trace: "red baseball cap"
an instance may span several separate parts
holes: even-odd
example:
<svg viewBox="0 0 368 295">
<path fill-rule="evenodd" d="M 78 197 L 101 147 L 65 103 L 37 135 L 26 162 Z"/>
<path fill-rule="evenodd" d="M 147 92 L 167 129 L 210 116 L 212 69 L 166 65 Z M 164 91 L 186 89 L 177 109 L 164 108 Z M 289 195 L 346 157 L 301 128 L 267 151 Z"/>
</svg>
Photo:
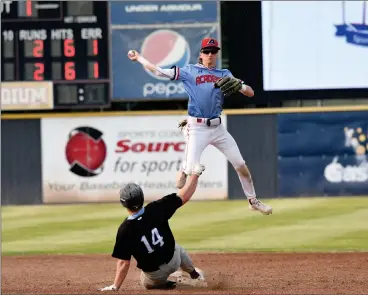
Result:
<svg viewBox="0 0 368 295">
<path fill-rule="evenodd" d="M 216 39 L 209 37 L 207 37 L 203 39 L 201 43 L 201 50 L 205 49 L 209 49 L 214 48 L 218 50 L 220 50 L 220 47 L 218 47 L 218 41 Z"/>
</svg>

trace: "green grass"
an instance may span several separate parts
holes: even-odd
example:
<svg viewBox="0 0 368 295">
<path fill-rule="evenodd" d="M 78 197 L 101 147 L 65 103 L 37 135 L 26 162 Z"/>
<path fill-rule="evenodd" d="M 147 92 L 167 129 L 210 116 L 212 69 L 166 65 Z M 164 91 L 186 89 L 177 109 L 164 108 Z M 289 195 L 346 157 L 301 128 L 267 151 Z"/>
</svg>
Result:
<svg viewBox="0 0 368 295">
<path fill-rule="evenodd" d="M 274 207 L 274 215 L 264 216 L 256 212 L 248 211 L 246 201 L 191 202 L 179 209 L 170 222 L 178 243 L 191 251 L 311 251 L 368 251 L 368 198 L 309 198 L 264 200 Z M 2 255 L 11 255 L 47 253 L 111 253 L 115 240 L 116 231 L 121 221 L 127 216 L 125 210 L 118 204 L 87 204 L 81 205 L 10 206 L 2 208 Z"/>
</svg>

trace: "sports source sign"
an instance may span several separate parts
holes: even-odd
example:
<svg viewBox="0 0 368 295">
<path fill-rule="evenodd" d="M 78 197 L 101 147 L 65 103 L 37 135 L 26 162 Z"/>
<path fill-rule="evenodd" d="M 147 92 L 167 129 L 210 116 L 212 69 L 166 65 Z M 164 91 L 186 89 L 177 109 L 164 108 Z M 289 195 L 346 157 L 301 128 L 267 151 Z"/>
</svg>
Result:
<svg viewBox="0 0 368 295">
<path fill-rule="evenodd" d="M 54 104 L 53 101 L 53 82 L 1 82 L 1 110 L 36 110 L 53 109 Z"/>
<path fill-rule="evenodd" d="M 175 181 L 177 172 L 180 168 L 185 156 L 185 141 L 183 133 L 176 127 L 183 116 L 126 116 L 121 117 L 53 118 L 42 119 L 41 123 L 42 135 L 42 150 L 43 202 L 48 203 L 93 202 L 118 201 L 120 187 L 129 182 L 134 182 L 140 184 L 144 191 L 146 200 L 154 200 L 172 192 L 176 192 Z M 206 165 L 206 170 L 200 178 L 197 190 L 192 199 L 222 199 L 227 198 L 227 160 L 216 148 L 209 146 L 202 155 L 201 162 Z M 226 117 L 223 117 L 223 122 L 226 127 Z"/>
</svg>

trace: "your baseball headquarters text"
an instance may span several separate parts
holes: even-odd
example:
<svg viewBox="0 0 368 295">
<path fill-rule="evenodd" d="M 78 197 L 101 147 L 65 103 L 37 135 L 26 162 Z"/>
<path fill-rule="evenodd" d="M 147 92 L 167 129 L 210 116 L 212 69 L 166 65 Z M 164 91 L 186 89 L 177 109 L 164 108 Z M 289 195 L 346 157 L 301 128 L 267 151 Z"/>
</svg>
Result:
<svg viewBox="0 0 368 295">
<path fill-rule="evenodd" d="M 104 191 L 113 190 L 119 190 L 124 187 L 127 183 L 131 182 L 135 182 L 139 184 L 143 189 L 171 189 L 176 190 L 176 185 L 175 181 L 164 181 L 160 182 L 152 181 L 143 181 L 129 180 L 131 181 L 119 182 L 114 181 L 109 183 L 98 183 L 91 181 L 86 181 L 82 182 L 78 185 L 74 183 L 48 183 L 49 191 L 61 192 L 72 191 L 76 190 L 83 191 L 106 190 Z M 220 181 L 206 181 L 200 180 L 198 183 L 198 188 L 221 188 L 225 185 Z"/>
</svg>

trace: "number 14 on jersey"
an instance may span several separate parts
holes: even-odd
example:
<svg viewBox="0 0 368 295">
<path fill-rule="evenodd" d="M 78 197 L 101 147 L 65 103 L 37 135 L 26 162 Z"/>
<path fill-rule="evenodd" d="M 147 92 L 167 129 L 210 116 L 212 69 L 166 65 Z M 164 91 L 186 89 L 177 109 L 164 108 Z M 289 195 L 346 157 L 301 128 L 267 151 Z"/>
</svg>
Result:
<svg viewBox="0 0 368 295">
<path fill-rule="evenodd" d="M 152 240 L 151 244 L 154 246 L 159 245 L 161 248 L 164 244 L 163 237 L 161 236 L 160 235 L 157 228 L 153 228 L 151 232 L 151 240 Z M 141 241 L 142 242 L 143 242 L 149 254 L 154 252 L 154 250 L 151 246 L 149 242 L 146 237 L 147 236 L 142 236 Z"/>
</svg>

